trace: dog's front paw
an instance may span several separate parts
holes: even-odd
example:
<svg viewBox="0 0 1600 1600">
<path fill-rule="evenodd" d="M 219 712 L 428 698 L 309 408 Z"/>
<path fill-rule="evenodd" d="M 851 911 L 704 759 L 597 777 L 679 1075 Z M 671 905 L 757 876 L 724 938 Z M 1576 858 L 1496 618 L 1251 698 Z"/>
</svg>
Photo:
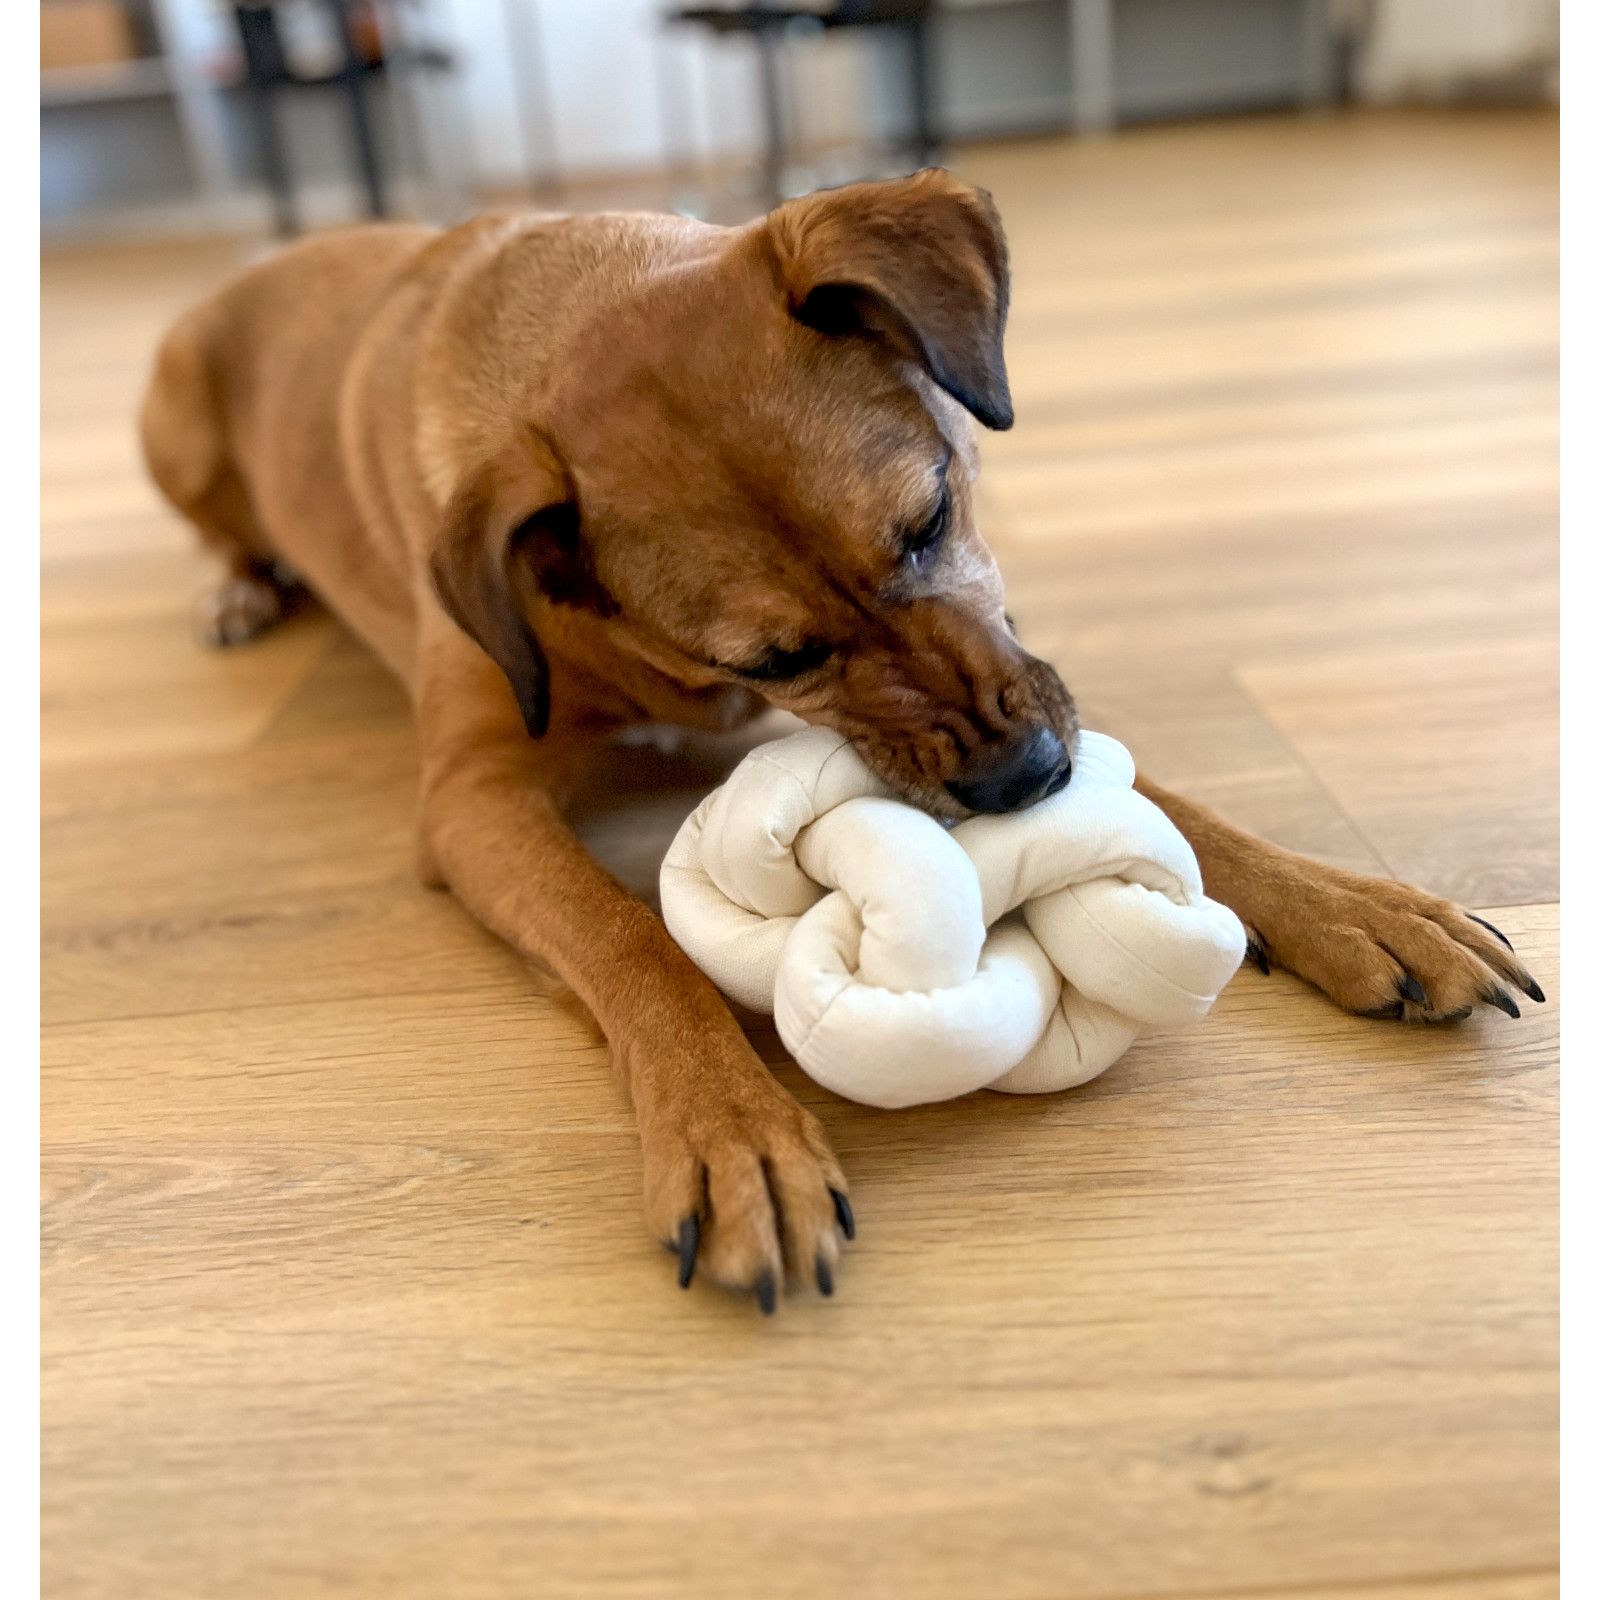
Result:
<svg viewBox="0 0 1600 1600">
<path fill-rule="evenodd" d="M 1516 956 L 1508 938 L 1489 923 L 1449 901 L 1407 885 L 1295 860 L 1293 868 L 1247 919 L 1250 957 L 1265 971 L 1278 965 L 1315 985 L 1342 1007 L 1363 1016 L 1434 1022 L 1461 1020 L 1479 1005 L 1493 1006 L 1516 1018 L 1520 1013 L 1512 989 L 1542 1003 L 1544 994 Z"/>
<path fill-rule="evenodd" d="M 752 1292 L 764 1314 L 775 1312 L 783 1286 L 811 1286 L 830 1296 L 843 1242 L 854 1237 L 854 1221 L 842 1172 L 818 1121 L 781 1088 L 742 1038 L 734 1045 L 708 1045 L 708 1053 L 743 1052 L 749 1059 L 712 1065 L 698 1061 L 681 1073 L 652 1071 L 653 1084 L 681 1086 L 640 1106 L 647 1222 L 655 1235 L 678 1256 L 678 1283 L 686 1289 L 698 1272 L 729 1288 Z"/>
</svg>

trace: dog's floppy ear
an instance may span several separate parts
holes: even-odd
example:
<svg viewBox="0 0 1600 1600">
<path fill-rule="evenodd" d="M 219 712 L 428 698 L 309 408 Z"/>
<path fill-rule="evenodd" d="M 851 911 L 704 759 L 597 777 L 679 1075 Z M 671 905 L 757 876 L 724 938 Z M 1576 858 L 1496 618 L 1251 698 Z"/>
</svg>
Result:
<svg viewBox="0 0 1600 1600">
<path fill-rule="evenodd" d="M 820 191 L 783 205 L 766 222 L 791 310 L 798 320 L 825 333 L 866 333 L 886 337 L 923 366 L 933 380 L 988 427 L 1004 430 L 1014 422 L 1002 347 L 1010 291 L 1007 248 L 997 211 L 986 192 L 961 183 L 941 168 L 927 168 L 907 178 Z"/>
<path fill-rule="evenodd" d="M 547 731 L 550 713 L 548 666 L 529 614 L 541 598 L 549 603 L 583 605 L 607 614 L 616 608 L 589 566 L 574 489 L 551 445 L 532 429 L 523 429 L 513 441 L 466 474 L 445 508 L 430 560 L 434 588 L 450 618 L 494 660 L 511 684 L 529 734 L 537 739 Z"/>
</svg>

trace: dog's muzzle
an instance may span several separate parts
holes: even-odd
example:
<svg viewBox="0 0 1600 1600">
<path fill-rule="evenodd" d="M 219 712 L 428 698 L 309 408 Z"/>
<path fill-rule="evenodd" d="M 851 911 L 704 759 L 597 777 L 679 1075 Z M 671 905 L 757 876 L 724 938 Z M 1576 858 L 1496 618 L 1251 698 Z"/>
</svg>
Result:
<svg viewBox="0 0 1600 1600">
<path fill-rule="evenodd" d="M 974 764 L 961 777 L 947 781 L 947 790 L 958 803 L 973 813 L 1002 813 L 1019 810 L 1061 790 L 1071 780 L 1072 758 L 1062 738 L 1050 727 L 1034 727 L 1011 741 L 996 754 L 988 754 L 981 764 Z"/>
</svg>

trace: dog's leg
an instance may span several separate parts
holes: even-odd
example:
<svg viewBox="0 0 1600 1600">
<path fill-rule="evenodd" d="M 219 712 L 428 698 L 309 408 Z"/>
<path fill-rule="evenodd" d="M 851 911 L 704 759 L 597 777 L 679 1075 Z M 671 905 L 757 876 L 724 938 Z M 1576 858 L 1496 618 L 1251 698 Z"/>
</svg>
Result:
<svg viewBox="0 0 1600 1600">
<path fill-rule="evenodd" d="M 1248 929 L 1251 958 L 1265 971 L 1276 965 L 1312 983 L 1345 1009 L 1365 1016 L 1430 1021 L 1459 1021 L 1477 1004 L 1493 1005 L 1513 1016 L 1520 1014 L 1511 987 L 1540 1002 L 1544 996 L 1499 931 L 1452 902 L 1404 884 L 1335 868 L 1282 849 L 1231 825 L 1210 810 L 1140 778 L 1136 787 L 1166 812 L 1195 849 L 1208 893 L 1233 909 Z"/>
<path fill-rule="evenodd" d="M 424 694 L 423 875 L 449 886 L 475 916 L 524 955 L 557 972 L 598 1019 L 632 1095 L 642 1141 L 646 1220 L 655 1236 L 679 1254 L 679 1280 L 686 1286 L 697 1264 L 724 1285 L 753 1290 L 765 1311 L 772 1310 L 784 1279 L 830 1293 L 842 1239 L 854 1232 L 844 1178 L 819 1123 L 778 1084 L 748 1042 L 719 993 L 674 943 L 659 919 L 590 858 L 559 813 L 554 793 L 570 779 L 583 753 L 552 738 L 537 742 L 469 696 L 462 717 L 431 726 Z"/>
<path fill-rule="evenodd" d="M 286 611 L 292 587 L 272 568 L 242 558 L 229 563 L 229 576 L 218 584 L 199 593 L 194 604 L 194 631 L 200 643 L 213 648 L 230 648 L 251 641 L 279 621 Z"/>
<path fill-rule="evenodd" d="M 271 627 L 283 615 L 294 582 L 276 562 L 270 544 L 257 522 L 246 485 L 231 457 L 226 430 L 218 411 L 201 318 L 192 315 L 179 323 L 163 342 L 141 412 L 141 438 L 151 478 L 174 507 L 189 520 L 204 547 L 216 554 L 226 569 L 226 578 L 196 597 L 193 624 L 200 643 L 221 649 L 246 643 Z"/>
</svg>

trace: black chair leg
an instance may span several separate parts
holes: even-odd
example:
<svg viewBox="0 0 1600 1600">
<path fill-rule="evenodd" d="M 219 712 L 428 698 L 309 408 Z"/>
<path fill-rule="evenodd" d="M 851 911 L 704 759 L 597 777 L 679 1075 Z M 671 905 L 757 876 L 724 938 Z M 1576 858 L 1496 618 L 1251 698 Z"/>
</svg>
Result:
<svg viewBox="0 0 1600 1600">
<path fill-rule="evenodd" d="M 275 89 L 272 85 L 251 81 L 250 95 L 263 168 L 272 198 L 275 231 L 282 239 L 294 238 L 300 230 L 291 177 L 283 142 Z"/>
<path fill-rule="evenodd" d="M 349 20 L 347 0 L 327 0 L 340 38 L 344 61 L 340 76 L 348 101 L 357 160 L 367 199 L 368 214 L 376 219 L 387 215 L 384 181 L 362 71 L 363 64 L 357 51 Z"/>
<path fill-rule="evenodd" d="M 939 160 L 941 143 L 934 91 L 930 25 L 926 18 L 920 18 L 907 24 L 907 34 L 913 114 L 914 147 L 919 166 L 933 165 Z"/>
<path fill-rule="evenodd" d="M 279 121 L 276 92 L 284 71 L 283 53 L 273 13 L 264 7 L 239 4 L 233 10 L 243 52 L 252 113 L 263 170 L 272 196 L 276 233 L 283 238 L 292 238 L 300 231 L 291 178 Z"/>
</svg>

